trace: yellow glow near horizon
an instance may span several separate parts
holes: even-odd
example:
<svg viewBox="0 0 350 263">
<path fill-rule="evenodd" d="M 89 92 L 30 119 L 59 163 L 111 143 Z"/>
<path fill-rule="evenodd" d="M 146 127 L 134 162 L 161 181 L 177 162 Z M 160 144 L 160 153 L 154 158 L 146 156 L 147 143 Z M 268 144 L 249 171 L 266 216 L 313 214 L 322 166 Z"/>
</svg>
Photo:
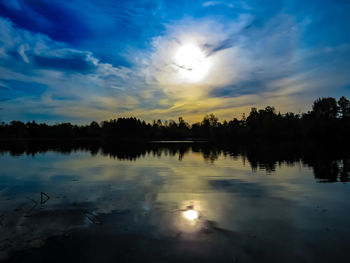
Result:
<svg viewBox="0 0 350 263">
<path fill-rule="evenodd" d="M 208 72 L 210 67 L 210 63 L 205 54 L 199 47 L 193 44 L 186 44 L 179 47 L 175 54 L 174 58 L 175 64 L 181 76 L 185 78 L 188 81 L 193 82 L 197 82 L 201 80 L 206 76 Z"/>
<path fill-rule="evenodd" d="M 184 217 L 189 220 L 192 221 L 198 218 L 198 212 L 192 209 L 188 210 L 184 212 Z"/>
</svg>

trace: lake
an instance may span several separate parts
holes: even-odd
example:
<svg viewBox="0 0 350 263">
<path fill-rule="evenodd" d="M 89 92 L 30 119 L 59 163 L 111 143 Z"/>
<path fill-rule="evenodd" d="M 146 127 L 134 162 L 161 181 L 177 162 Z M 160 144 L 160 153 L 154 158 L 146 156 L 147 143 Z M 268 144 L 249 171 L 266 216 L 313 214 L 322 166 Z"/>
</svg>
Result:
<svg viewBox="0 0 350 263">
<path fill-rule="evenodd" d="M 0 260 L 4 262 L 220 262 L 350 262 L 350 256 L 346 253 L 350 239 L 350 184 L 347 183 L 350 175 L 350 159 L 347 153 L 331 153 L 326 149 L 288 150 L 278 147 L 248 149 L 210 146 L 204 143 L 155 143 L 144 145 L 106 145 L 102 147 L 95 144 L 85 146 L 56 143 L 42 147 L 35 142 L 28 146 L 12 146 L 2 150 L 0 157 Z"/>
</svg>

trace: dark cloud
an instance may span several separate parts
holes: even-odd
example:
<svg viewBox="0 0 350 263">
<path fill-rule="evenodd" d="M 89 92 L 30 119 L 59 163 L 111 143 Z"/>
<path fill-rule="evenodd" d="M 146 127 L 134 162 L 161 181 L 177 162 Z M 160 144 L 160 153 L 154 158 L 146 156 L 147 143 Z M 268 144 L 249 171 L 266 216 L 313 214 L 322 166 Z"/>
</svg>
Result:
<svg viewBox="0 0 350 263">
<path fill-rule="evenodd" d="M 0 89 L 0 97 L 4 97 L 8 98 L 5 100 L 8 100 L 14 98 L 26 96 L 40 96 L 47 88 L 47 86 L 39 83 L 33 82 L 29 82 L 16 80 L 12 80 L 0 79 L 0 82 L 4 83 L 7 86 L 3 89 Z"/>
<path fill-rule="evenodd" d="M 203 46 L 206 51 L 207 55 L 208 56 L 212 55 L 217 52 L 223 50 L 231 48 L 237 43 L 237 37 L 233 36 L 232 36 L 219 43 L 215 45 L 209 44 L 204 44 Z"/>
<path fill-rule="evenodd" d="M 63 54 L 58 55 L 50 54 L 51 49 L 47 54 L 36 54 L 30 50 L 26 52 L 25 56 L 27 57 L 28 61 L 24 61 L 23 57 L 19 53 L 18 51 L 13 49 L 7 52 L 8 57 L 5 59 L 0 59 L 1 65 L 9 69 L 12 68 L 16 71 L 27 75 L 31 75 L 35 74 L 34 70 L 41 69 L 46 69 L 62 71 L 67 73 L 76 72 L 86 74 L 93 72 L 97 67 L 89 57 L 89 53 L 85 52 L 77 52 L 73 50 L 71 51 L 63 52 Z M 54 46 L 52 51 L 55 51 Z"/>
<path fill-rule="evenodd" d="M 254 23 L 254 21 L 250 23 L 242 28 L 239 32 L 239 34 L 233 34 L 229 36 L 224 40 L 214 45 L 210 44 L 204 44 L 203 46 L 207 51 L 207 55 L 209 56 L 217 52 L 228 49 L 233 47 L 239 43 L 239 39 L 242 35 L 246 34 L 247 31 L 251 29 L 251 28 Z"/>
<path fill-rule="evenodd" d="M 8 87 L 1 85 L 0 86 L 0 91 L 3 91 L 1 90 L 6 91 L 8 90 Z"/>
<path fill-rule="evenodd" d="M 47 35 L 56 40 L 70 42 L 80 41 L 85 38 L 91 35 L 88 27 L 83 18 L 79 17 L 79 13 L 68 5 L 60 1 L 30 0 L 17 0 L 19 1 L 11 0 L 17 5 L 10 5 L 4 1 L 0 1 L 0 15 L 10 18 L 17 26 L 35 32 L 39 32 Z"/>
<path fill-rule="evenodd" d="M 80 119 L 84 112 L 75 109 L 81 106 L 91 114 L 95 111 L 106 109 L 110 112 L 136 110 L 164 110 L 163 116 L 174 110 L 186 112 L 185 106 L 171 109 L 177 98 L 177 87 L 169 87 L 168 68 L 163 65 L 172 65 L 171 52 L 157 53 L 157 40 L 163 39 L 166 47 L 179 35 L 203 36 L 202 47 L 214 63 L 209 74 L 210 86 L 205 91 L 207 98 L 233 98 L 236 102 L 241 95 L 258 94 L 261 100 L 275 96 L 289 96 L 303 92 L 318 96 L 321 87 L 328 96 L 334 95 L 341 86 L 345 96 L 349 93 L 349 20 L 350 2 L 345 0 L 276 1 L 268 0 L 235 1 L 231 7 L 226 1 L 214 2 L 180 0 L 176 1 L 152 1 L 76 0 L 72 1 L 50 0 L 0 0 L 0 98 L 11 98 L 10 102 L 1 102 L 5 107 L 21 114 L 32 111 L 34 105 L 57 104 L 57 111 L 68 116 L 75 113 Z M 22 98 L 28 105 L 20 110 L 12 98 Z M 214 110 L 233 107 L 237 104 L 224 101 L 222 106 L 215 106 Z M 199 114 L 205 106 L 190 110 Z M 196 89 L 196 82 L 185 93 Z M 90 101 L 96 101 L 95 105 L 90 106 Z M 159 55 L 155 61 L 152 55 Z M 69 109 L 70 104 L 74 106 L 74 110 Z M 161 84 L 156 81 L 165 79 Z M 123 95 L 131 100 L 124 100 Z"/>
<path fill-rule="evenodd" d="M 234 84 L 221 87 L 215 88 L 210 92 L 209 96 L 212 97 L 238 97 L 244 95 L 250 94 L 254 94 L 258 91 L 264 91 L 266 87 L 266 85 L 265 81 L 261 80 L 262 81 L 256 80 L 251 80 L 247 81 L 243 81 L 238 83 L 239 84 Z"/>
<path fill-rule="evenodd" d="M 266 72 L 261 69 L 256 69 L 256 72 L 251 72 L 247 75 L 245 79 L 238 79 L 235 84 L 232 84 L 220 87 L 213 88 L 209 94 L 209 96 L 214 97 L 238 97 L 243 95 L 252 94 L 256 94 L 260 92 L 262 93 L 270 88 L 270 83 L 277 81 L 283 78 L 288 77 L 287 73 L 282 71 L 274 74 L 274 72 Z"/>
<path fill-rule="evenodd" d="M 67 72 L 72 72 L 87 73 L 97 68 L 92 62 L 87 60 L 86 54 L 82 53 L 73 53 L 66 57 L 43 56 L 32 56 L 35 66 L 42 68 L 60 70 Z"/>
<path fill-rule="evenodd" d="M 0 44 L 3 54 L 0 58 L 0 65 L 9 69 L 13 69 L 14 72 L 20 72 L 27 75 L 33 75 L 35 70 L 40 69 L 52 69 L 67 72 L 77 72 L 86 74 L 96 69 L 98 61 L 90 52 L 83 51 L 71 48 L 67 45 L 63 43 L 54 41 L 46 36 L 39 34 L 34 34 L 15 26 L 12 21 L 0 18 L 0 37 L 7 40 Z"/>
</svg>

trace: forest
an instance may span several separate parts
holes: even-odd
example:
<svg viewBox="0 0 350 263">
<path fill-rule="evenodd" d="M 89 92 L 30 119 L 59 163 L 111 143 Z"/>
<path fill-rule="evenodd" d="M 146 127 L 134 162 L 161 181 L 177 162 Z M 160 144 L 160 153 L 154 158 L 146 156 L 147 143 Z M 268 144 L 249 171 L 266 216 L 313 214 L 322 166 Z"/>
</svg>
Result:
<svg viewBox="0 0 350 263">
<path fill-rule="evenodd" d="M 25 123 L 17 120 L 9 123 L 1 122 L 0 127 L 0 140 L 37 139 L 63 139 L 67 140 L 86 139 L 92 140 L 137 141 L 172 140 L 202 140 L 215 142 L 226 141 L 238 142 L 271 141 L 330 141 L 345 142 L 349 141 L 350 125 L 350 101 L 343 96 L 338 101 L 334 98 L 330 97 L 319 98 L 313 102 L 311 111 L 300 114 L 289 112 L 284 114 L 278 113 L 274 107 L 268 106 L 263 109 L 252 108 L 248 116 L 240 119 L 234 118 L 232 120 L 220 122 L 214 114 L 207 114 L 200 123 L 189 124 L 180 116 L 177 121 L 171 121 L 154 120 L 151 124 L 133 117 L 112 119 L 98 123 L 94 121 L 87 125 L 76 125 L 69 123 L 62 123 L 50 125 L 33 121 Z"/>
</svg>

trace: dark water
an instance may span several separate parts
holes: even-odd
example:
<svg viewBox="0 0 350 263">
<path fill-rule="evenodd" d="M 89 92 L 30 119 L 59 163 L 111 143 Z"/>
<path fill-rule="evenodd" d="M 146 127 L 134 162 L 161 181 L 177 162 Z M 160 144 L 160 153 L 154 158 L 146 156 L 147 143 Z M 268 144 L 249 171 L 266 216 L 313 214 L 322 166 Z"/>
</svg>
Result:
<svg viewBox="0 0 350 263">
<path fill-rule="evenodd" d="M 258 149 L 254 151 L 213 148 L 203 144 L 156 144 L 138 148 L 134 146 L 112 147 L 53 147 L 40 149 L 36 146 L 4 150 L 0 156 L 0 261 L 9 262 L 261 262 L 350 262 L 350 257 L 347 250 L 350 243 L 350 186 L 347 182 L 350 175 L 350 163 L 347 154 L 330 154 L 325 150 L 295 152 Z"/>
</svg>

